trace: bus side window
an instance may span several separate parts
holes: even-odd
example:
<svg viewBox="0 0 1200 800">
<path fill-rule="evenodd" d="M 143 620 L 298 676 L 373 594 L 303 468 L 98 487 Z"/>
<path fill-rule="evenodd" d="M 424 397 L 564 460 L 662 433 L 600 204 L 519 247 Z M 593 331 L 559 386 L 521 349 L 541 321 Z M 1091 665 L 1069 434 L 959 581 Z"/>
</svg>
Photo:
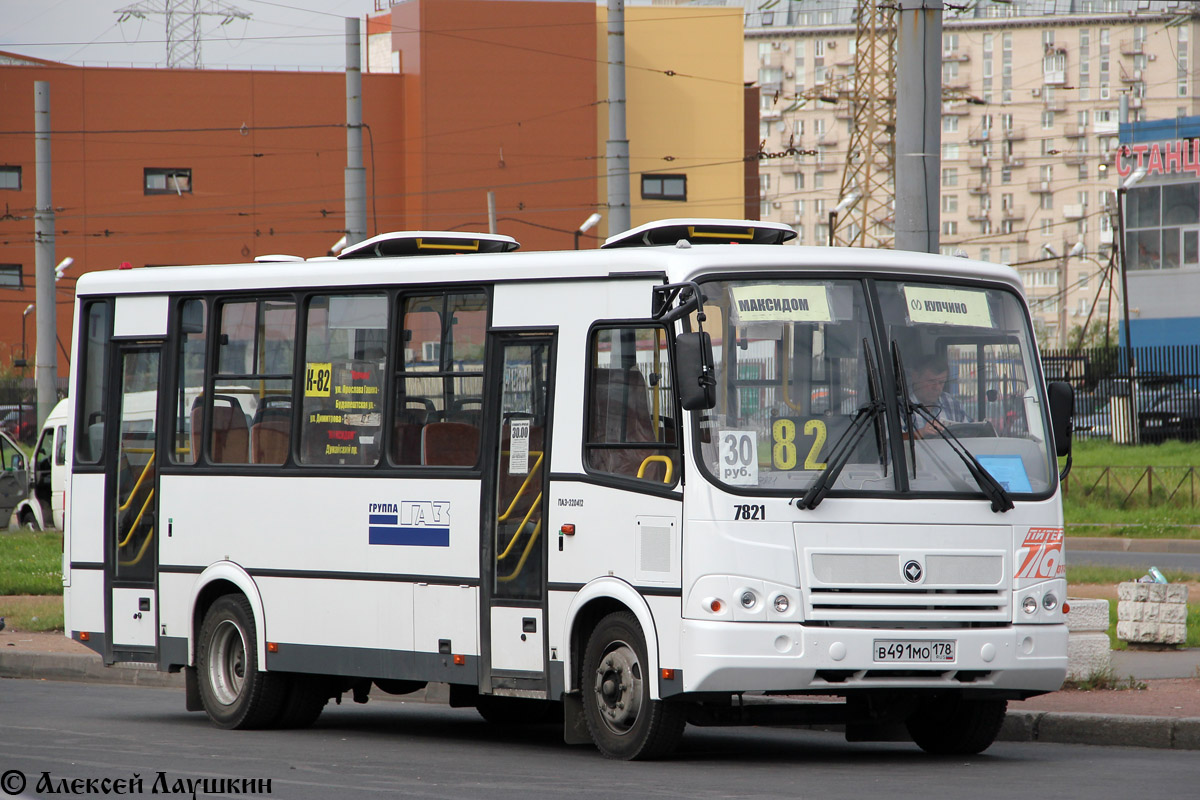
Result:
<svg viewBox="0 0 1200 800">
<path fill-rule="evenodd" d="M 599 329 L 593 333 L 589 374 L 589 402 L 587 417 L 586 463 L 590 470 L 663 484 L 673 484 L 678 474 L 677 429 L 674 418 L 676 405 L 670 379 L 671 372 L 664 329 L 655 327 Z"/>
</svg>

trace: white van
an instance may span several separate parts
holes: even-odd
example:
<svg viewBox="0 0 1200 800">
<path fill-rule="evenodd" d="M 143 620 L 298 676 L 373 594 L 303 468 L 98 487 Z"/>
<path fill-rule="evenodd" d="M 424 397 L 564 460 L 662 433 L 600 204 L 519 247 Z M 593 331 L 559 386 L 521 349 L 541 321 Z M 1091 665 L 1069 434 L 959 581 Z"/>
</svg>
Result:
<svg viewBox="0 0 1200 800">
<path fill-rule="evenodd" d="M 9 523 L 10 529 L 18 527 L 42 530 L 51 527 L 62 530 L 64 522 L 65 497 L 67 490 L 68 475 L 69 401 L 65 399 L 57 403 L 44 423 L 33 455 L 27 494 L 14 508 Z"/>
</svg>

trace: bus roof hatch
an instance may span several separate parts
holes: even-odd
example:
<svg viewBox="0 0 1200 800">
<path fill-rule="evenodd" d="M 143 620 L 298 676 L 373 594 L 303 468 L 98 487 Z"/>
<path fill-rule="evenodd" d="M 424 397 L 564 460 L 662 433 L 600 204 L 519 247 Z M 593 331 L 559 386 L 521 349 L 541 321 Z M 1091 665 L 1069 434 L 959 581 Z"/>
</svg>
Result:
<svg viewBox="0 0 1200 800">
<path fill-rule="evenodd" d="M 661 220 L 648 223 L 608 238 L 601 247 L 610 249 L 624 247 L 671 246 L 682 240 L 695 244 L 781 244 L 796 237 L 796 231 L 785 224 L 765 221 L 697 218 L 678 218 Z"/>
<path fill-rule="evenodd" d="M 512 237 L 501 235 L 450 231 L 446 232 L 430 231 L 405 231 L 380 234 L 343 250 L 336 258 L 341 259 L 357 259 L 383 257 L 508 252 L 518 249 L 520 244 Z"/>
</svg>

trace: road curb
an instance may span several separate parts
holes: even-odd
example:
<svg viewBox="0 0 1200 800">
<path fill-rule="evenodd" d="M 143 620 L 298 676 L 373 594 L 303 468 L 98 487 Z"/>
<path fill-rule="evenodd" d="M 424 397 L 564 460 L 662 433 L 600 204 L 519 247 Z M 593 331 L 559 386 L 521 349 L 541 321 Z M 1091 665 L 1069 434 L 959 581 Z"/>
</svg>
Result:
<svg viewBox="0 0 1200 800">
<path fill-rule="evenodd" d="M 1155 749 L 1200 750 L 1200 718 L 1178 718 L 1073 712 L 1009 711 L 998 737 L 998 741 L 1141 747 Z"/>
<path fill-rule="evenodd" d="M 1200 717 L 1178 718 L 1070 712 L 1008 711 L 997 741 L 1144 747 L 1156 749 L 1200 750 Z M 57 680 L 183 689 L 183 675 L 160 672 L 153 668 L 132 665 L 105 667 L 97 654 L 52 654 L 18 651 L 0 653 L 0 678 Z M 421 702 L 444 702 L 449 698 L 441 686 L 432 686 L 427 691 L 394 699 Z"/>
<path fill-rule="evenodd" d="M 1080 551 L 1123 552 L 1177 554 L 1193 554 L 1200 553 L 1200 539 L 1144 539 L 1136 538 L 1075 536 L 1067 534 L 1066 547 L 1068 554 L 1073 550 Z"/>
</svg>

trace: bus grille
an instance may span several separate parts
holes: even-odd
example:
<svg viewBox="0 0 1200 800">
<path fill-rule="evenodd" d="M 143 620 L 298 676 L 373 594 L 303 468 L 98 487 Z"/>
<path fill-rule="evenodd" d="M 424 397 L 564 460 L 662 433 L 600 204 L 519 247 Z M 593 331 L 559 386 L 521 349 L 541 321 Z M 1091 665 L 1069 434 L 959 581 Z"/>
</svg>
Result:
<svg viewBox="0 0 1200 800">
<path fill-rule="evenodd" d="M 808 608 L 806 618 L 812 621 L 861 622 L 963 622 L 1007 620 L 1011 617 L 1008 592 L 992 589 L 918 588 L 881 587 L 877 588 L 846 588 L 812 587 L 807 593 Z"/>
</svg>

